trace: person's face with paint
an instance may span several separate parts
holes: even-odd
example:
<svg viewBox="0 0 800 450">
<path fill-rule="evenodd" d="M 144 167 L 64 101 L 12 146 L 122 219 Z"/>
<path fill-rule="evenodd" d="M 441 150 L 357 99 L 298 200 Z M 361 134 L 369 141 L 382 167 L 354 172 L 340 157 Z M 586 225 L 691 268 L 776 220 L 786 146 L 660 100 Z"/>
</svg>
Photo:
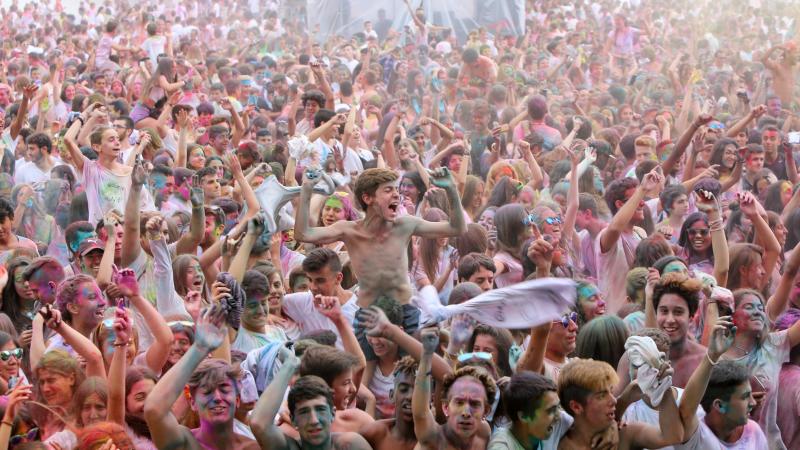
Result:
<svg viewBox="0 0 800 450">
<path fill-rule="evenodd" d="M 231 423 L 234 417 L 235 412 L 239 404 L 236 380 L 228 378 L 221 383 L 215 386 L 208 386 L 202 385 L 192 392 L 192 408 L 198 413 L 201 424 L 207 424 L 212 426 Z"/>
<path fill-rule="evenodd" d="M 407 178 L 403 178 L 400 184 L 400 192 L 403 197 L 410 199 L 416 205 L 419 201 L 419 197 L 420 193 L 416 186 L 411 179 Z"/>
<path fill-rule="evenodd" d="M 394 386 L 390 393 L 390 398 L 394 401 L 395 411 L 395 416 L 396 420 L 401 420 L 407 423 L 413 423 L 413 417 L 411 405 L 414 385 L 414 375 L 405 373 L 396 373 L 394 379 Z"/>
<path fill-rule="evenodd" d="M 334 223 L 345 219 L 345 209 L 343 201 L 336 197 L 329 197 L 325 203 L 322 212 L 322 222 L 324 226 L 329 226 L 334 224 Z"/>
<path fill-rule="evenodd" d="M 124 228 L 122 223 L 118 222 L 114 230 L 116 237 L 114 255 L 115 261 L 118 261 L 121 256 L 122 244 L 122 240 L 124 232 Z M 108 240 L 108 235 L 105 227 L 101 227 L 97 235 L 98 238 L 104 242 Z"/>
<path fill-rule="evenodd" d="M 747 168 L 750 173 L 755 173 L 763 169 L 765 160 L 765 155 L 762 151 L 758 153 L 752 153 L 748 156 L 747 161 Z"/>
<path fill-rule="evenodd" d="M 304 446 L 317 447 L 326 443 L 330 438 L 330 429 L 335 416 L 333 409 L 325 397 L 321 396 L 313 399 L 305 400 L 297 403 L 292 414 L 292 421 L 293 425 L 297 430 L 300 436 L 300 440 Z"/>
<path fill-rule="evenodd" d="M 775 155 L 778 151 L 778 147 L 780 143 L 780 136 L 778 131 L 770 130 L 766 130 L 762 135 L 762 144 L 766 153 L 771 155 Z"/>
<path fill-rule="evenodd" d="M 703 220 L 698 220 L 690 225 L 687 231 L 688 233 L 688 239 L 692 249 L 696 252 L 706 252 L 711 245 L 710 228 Z"/>
<path fill-rule="evenodd" d="M 107 403 L 96 393 L 92 393 L 85 398 L 83 403 L 80 408 L 81 424 L 85 427 L 101 422 L 105 421 L 107 416 Z"/>
<path fill-rule="evenodd" d="M 205 282 L 205 278 L 204 273 L 201 268 L 199 262 L 195 261 L 186 269 L 184 282 L 187 290 L 191 290 L 201 292 L 203 291 Z"/>
<path fill-rule="evenodd" d="M 249 295 L 246 300 L 241 318 L 242 325 L 246 330 L 256 332 L 263 333 L 266 327 L 269 315 L 269 307 L 268 294 L 258 293 L 253 295 Z"/>
<path fill-rule="evenodd" d="M 557 392 L 553 391 L 545 391 L 540 399 L 538 406 L 531 415 L 525 415 L 521 411 L 518 418 L 514 418 L 516 422 L 521 422 L 524 426 L 524 430 L 526 435 L 540 441 L 546 440 L 551 436 L 554 429 L 560 418 L 560 404 Z"/>
<path fill-rule="evenodd" d="M 102 346 L 103 355 L 106 367 L 110 367 L 111 362 L 113 358 L 114 352 L 119 350 L 119 347 L 114 347 L 117 337 L 115 330 L 113 328 L 113 319 L 104 319 L 102 325 L 105 329 L 106 333 Z M 131 335 L 128 347 L 124 347 L 126 351 L 126 361 L 128 365 L 132 365 L 137 353 L 137 350 L 134 342 L 133 336 Z"/>
<path fill-rule="evenodd" d="M 192 343 L 187 333 L 181 329 L 173 329 L 173 341 L 170 348 L 170 352 L 167 359 L 169 364 L 174 365 L 183 357 L 190 347 Z"/>
<path fill-rule="evenodd" d="M 18 266 L 15 270 L 11 275 L 14 285 L 15 290 L 20 299 L 25 301 L 29 301 L 34 300 L 34 296 L 29 284 L 24 280 L 23 275 L 25 268 L 24 266 Z"/>
<path fill-rule="evenodd" d="M 479 380 L 469 376 L 464 376 L 455 381 L 449 390 L 446 403 L 442 406 L 444 414 L 447 418 L 446 427 L 463 442 L 467 442 L 478 432 L 481 422 L 490 409 L 490 404 L 487 398 L 485 388 Z"/>
<path fill-rule="evenodd" d="M 83 283 L 79 286 L 76 298 L 74 302 L 68 305 L 73 318 L 86 325 L 87 328 L 95 328 L 102 320 L 107 304 L 99 288 L 96 283 L 92 281 Z"/>
<path fill-rule="evenodd" d="M 579 306 L 581 309 L 584 317 L 587 322 L 606 313 L 606 305 L 599 290 L 594 285 L 579 286 L 578 293 Z"/>
<path fill-rule="evenodd" d="M 125 408 L 126 406 L 126 413 L 138 418 L 144 418 L 144 405 L 147 398 L 155 385 L 153 380 L 145 378 L 140 380 L 133 384 L 130 391 L 126 395 Z"/>
<path fill-rule="evenodd" d="M 217 240 L 221 235 L 224 229 L 224 224 L 218 223 L 217 218 L 215 214 L 210 214 L 207 212 L 205 216 L 205 242 L 213 242 Z"/>
<path fill-rule="evenodd" d="M 175 191 L 175 181 L 173 175 L 168 175 L 154 172 L 151 177 L 153 188 L 156 193 L 160 193 L 165 199 Z"/>
<path fill-rule="evenodd" d="M 64 273 L 62 268 L 53 264 L 45 264 L 38 270 L 31 275 L 28 281 L 33 297 L 43 303 L 52 304 L 55 299 L 55 293 L 57 284 L 64 279 Z"/>
</svg>

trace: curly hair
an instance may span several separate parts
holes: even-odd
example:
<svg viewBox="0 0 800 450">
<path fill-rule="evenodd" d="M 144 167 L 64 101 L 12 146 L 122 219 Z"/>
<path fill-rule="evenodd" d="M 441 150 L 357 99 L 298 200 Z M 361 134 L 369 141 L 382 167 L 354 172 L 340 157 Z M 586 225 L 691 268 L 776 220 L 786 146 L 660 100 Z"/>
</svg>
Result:
<svg viewBox="0 0 800 450">
<path fill-rule="evenodd" d="M 687 275 L 679 272 L 672 272 L 664 274 L 654 287 L 653 294 L 653 306 L 657 309 L 661 299 L 666 294 L 674 294 L 679 296 L 686 301 L 689 311 L 690 317 L 694 315 L 697 310 L 699 302 L 699 295 L 702 288 L 702 282 L 697 279 L 688 277 Z"/>
<path fill-rule="evenodd" d="M 111 422 L 100 422 L 78 431 L 78 448 L 82 450 L 94 450 L 102 448 L 105 443 L 109 440 L 113 441 L 114 446 L 120 450 L 134 450 L 135 446 L 125 430 L 121 425 Z"/>
<path fill-rule="evenodd" d="M 446 376 L 443 381 L 443 398 L 447 399 L 449 396 L 450 389 L 459 378 L 466 377 L 473 377 L 483 385 L 486 395 L 487 402 L 493 402 L 497 392 L 497 388 L 496 384 L 487 371 L 481 368 L 473 366 L 465 366 Z"/>
<path fill-rule="evenodd" d="M 363 199 L 364 195 L 373 196 L 376 194 L 378 187 L 382 184 L 396 181 L 399 175 L 394 171 L 390 169 L 373 168 L 366 170 L 359 175 L 355 183 L 354 194 L 359 205 L 363 211 L 366 211 L 368 206 Z"/>
<path fill-rule="evenodd" d="M 419 365 L 417 361 L 410 356 L 407 355 L 398 360 L 395 364 L 393 371 L 393 376 L 397 379 L 399 378 L 398 375 L 403 374 L 413 377 L 416 376 L 417 371 Z"/>
</svg>

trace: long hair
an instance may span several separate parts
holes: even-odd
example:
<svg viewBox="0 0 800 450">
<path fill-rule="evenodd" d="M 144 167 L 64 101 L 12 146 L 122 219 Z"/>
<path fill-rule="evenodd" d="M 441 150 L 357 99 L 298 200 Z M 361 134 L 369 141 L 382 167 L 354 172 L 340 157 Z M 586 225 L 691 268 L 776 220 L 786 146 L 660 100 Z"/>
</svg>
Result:
<svg viewBox="0 0 800 450">
<path fill-rule="evenodd" d="M 186 284 L 186 273 L 193 264 L 200 264 L 199 258 L 195 255 L 187 254 L 183 254 L 177 256 L 173 261 L 173 279 L 175 290 L 182 297 L 187 295 L 189 287 Z"/>
<path fill-rule="evenodd" d="M 142 89 L 140 98 L 144 101 L 148 98 L 152 89 L 158 85 L 159 76 L 165 76 L 170 81 L 175 77 L 174 68 L 174 62 L 171 58 L 163 57 L 158 60 L 157 67 L 148 81 L 144 85 Z"/>
<path fill-rule="evenodd" d="M 750 288 L 760 290 L 762 287 L 747 286 L 743 285 L 746 281 L 742 279 L 741 269 L 746 268 L 758 262 L 759 259 L 763 257 L 764 249 L 760 246 L 748 243 L 738 243 L 730 246 L 730 261 L 727 288 L 731 290 Z"/>
<path fill-rule="evenodd" d="M 624 321 L 615 315 L 604 315 L 595 318 L 584 324 L 580 329 L 577 337 L 575 355 L 580 358 L 589 358 L 606 362 L 615 368 L 618 364 L 620 359 L 625 352 L 625 343 L 628 337 L 628 331 Z"/>
<path fill-rule="evenodd" d="M 129 368 L 126 374 L 125 383 L 125 392 L 128 393 L 132 391 L 132 387 L 138 382 L 144 380 L 150 380 L 154 383 L 158 383 L 158 376 L 151 370 L 145 367 L 139 366 L 135 366 Z M 133 431 L 137 435 L 151 439 L 150 434 L 150 430 L 143 417 L 139 417 L 128 413 L 126 404 L 125 422 Z"/>
<path fill-rule="evenodd" d="M 463 193 L 461 199 L 462 207 L 466 210 L 470 209 L 475 199 L 479 194 L 479 187 L 483 185 L 483 180 L 476 176 L 472 175 L 468 175 L 466 178 Z M 477 210 L 481 210 L 480 206 Z M 478 217 L 472 217 L 475 219 Z"/>
<path fill-rule="evenodd" d="M 2 291 L 2 303 L 0 310 L 8 316 L 18 327 L 25 328 L 31 324 L 32 319 L 28 317 L 23 313 L 21 304 L 22 300 L 17 292 L 14 281 L 15 276 L 15 272 L 24 270 L 32 261 L 26 257 L 17 257 L 8 261 L 6 265 L 8 280 Z"/>
<path fill-rule="evenodd" d="M 501 328 L 497 328 L 482 324 L 480 324 L 474 329 L 467 346 L 467 350 L 471 351 L 475 344 L 477 337 L 481 335 L 489 336 L 494 339 L 498 354 L 498 361 L 495 361 L 498 371 L 499 377 L 512 376 L 512 371 L 509 358 L 510 349 L 513 344 L 513 338 L 511 334 L 508 330 Z"/>
<path fill-rule="evenodd" d="M 73 376 L 74 382 L 72 389 L 73 394 L 82 383 L 85 376 L 79 365 L 77 360 L 63 350 L 53 350 L 47 352 L 42 356 L 34 370 L 34 378 L 38 378 L 39 370 L 47 370 L 61 375 L 66 377 Z M 41 391 L 41 385 L 37 383 L 35 389 L 35 397 L 40 401 L 45 402 L 44 397 Z M 73 412 L 72 409 L 73 405 L 67 405 L 71 409 L 64 412 L 66 416 L 71 417 Z M 52 407 L 55 405 L 46 405 Z"/>
<path fill-rule="evenodd" d="M 520 259 L 520 254 L 521 248 L 525 241 L 524 233 L 526 226 L 523 222 L 526 215 L 523 205 L 518 204 L 507 204 L 498 209 L 495 216 L 495 224 L 497 232 L 497 249 L 505 251 L 515 258 Z"/>
<path fill-rule="evenodd" d="M 76 419 L 76 423 L 79 427 L 83 427 L 89 425 L 82 422 L 81 414 L 80 413 L 87 398 L 93 394 L 97 394 L 101 401 L 107 404 L 108 402 L 108 385 L 106 379 L 99 377 L 90 377 L 80 384 L 74 394 L 74 403 L 73 408 L 75 412 Z"/>
<path fill-rule="evenodd" d="M 443 252 L 439 249 L 438 242 L 438 238 L 430 238 L 424 237 L 420 239 L 419 252 L 419 257 L 418 264 L 421 262 L 423 270 L 430 281 L 436 280 L 438 269 L 439 260 Z M 424 215 L 423 219 L 430 222 L 442 222 L 448 219 L 447 215 L 441 210 L 437 208 L 429 208 Z"/>
</svg>

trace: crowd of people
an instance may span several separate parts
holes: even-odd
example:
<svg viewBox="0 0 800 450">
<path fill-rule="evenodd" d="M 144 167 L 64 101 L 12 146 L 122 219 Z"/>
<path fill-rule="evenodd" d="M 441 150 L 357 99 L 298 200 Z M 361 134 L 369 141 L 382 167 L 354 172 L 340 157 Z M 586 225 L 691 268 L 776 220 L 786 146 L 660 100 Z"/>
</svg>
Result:
<svg viewBox="0 0 800 450">
<path fill-rule="evenodd" d="M 796 99 L 800 3 L 788 1 L 525 0 L 524 34 L 503 23 L 454 29 L 435 22 L 419 0 L 391 2 L 374 17 L 362 16 L 353 34 L 324 36 L 309 27 L 303 2 L 180 0 L 132 2 L 83 0 L 71 14 L 56 0 L 0 8 L 0 344 L 0 448 L 64 450 L 197 449 L 435 450 L 656 449 L 800 449 L 800 104 Z"/>
</svg>

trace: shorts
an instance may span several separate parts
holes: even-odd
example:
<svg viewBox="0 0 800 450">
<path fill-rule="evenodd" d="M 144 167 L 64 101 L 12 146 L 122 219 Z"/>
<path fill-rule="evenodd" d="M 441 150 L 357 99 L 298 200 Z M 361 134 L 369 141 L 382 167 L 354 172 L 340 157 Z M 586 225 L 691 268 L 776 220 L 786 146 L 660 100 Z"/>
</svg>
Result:
<svg viewBox="0 0 800 450">
<path fill-rule="evenodd" d="M 130 113 L 130 117 L 134 124 L 144 119 L 149 117 L 150 113 L 150 110 L 139 102 L 137 102 L 133 109 L 132 109 Z"/>
<path fill-rule="evenodd" d="M 403 321 L 402 325 L 403 329 L 407 334 L 411 335 L 419 329 L 420 314 L 420 310 L 411 304 L 401 305 L 403 316 Z M 357 338 L 362 351 L 367 361 L 374 361 L 378 359 L 367 339 L 366 330 L 358 319 L 358 311 L 357 311 L 354 326 L 354 332 Z"/>
</svg>

